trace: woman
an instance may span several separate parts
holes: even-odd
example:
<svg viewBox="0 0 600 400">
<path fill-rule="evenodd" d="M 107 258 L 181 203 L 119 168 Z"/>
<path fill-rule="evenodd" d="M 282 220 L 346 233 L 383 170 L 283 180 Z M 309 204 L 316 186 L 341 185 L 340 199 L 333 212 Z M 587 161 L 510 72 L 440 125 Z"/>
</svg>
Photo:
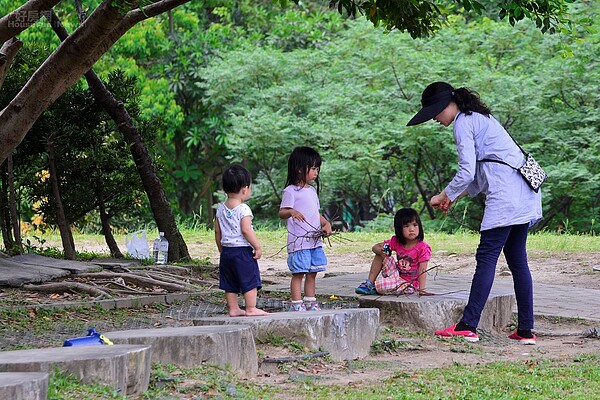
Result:
<svg viewBox="0 0 600 400">
<path fill-rule="evenodd" d="M 476 329 L 493 283 L 496 265 L 502 250 L 513 278 L 518 311 L 518 328 L 508 337 L 524 344 L 535 344 L 533 308 L 533 288 L 531 275 L 527 260 L 526 243 L 529 227 L 542 218 L 541 193 L 533 191 L 513 166 L 519 167 L 525 162 L 524 155 L 508 133 L 492 115 L 489 109 L 480 99 L 477 93 L 466 88 L 455 89 L 447 82 L 433 82 L 423 92 L 421 100 L 423 108 L 409 121 L 408 126 L 416 125 L 432 119 L 445 126 L 453 124 L 459 167 L 455 176 L 443 191 L 431 198 L 430 203 L 432 207 L 446 211 L 460 197 L 467 194 L 473 197 L 481 193 L 486 196 L 484 214 L 480 230 L 480 241 L 476 254 L 476 268 L 467 305 L 459 323 L 434 333 L 440 336 L 463 336 L 467 341 L 474 342 L 479 340 Z M 484 159 L 504 161 L 504 163 L 479 161 Z"/>
</svg>

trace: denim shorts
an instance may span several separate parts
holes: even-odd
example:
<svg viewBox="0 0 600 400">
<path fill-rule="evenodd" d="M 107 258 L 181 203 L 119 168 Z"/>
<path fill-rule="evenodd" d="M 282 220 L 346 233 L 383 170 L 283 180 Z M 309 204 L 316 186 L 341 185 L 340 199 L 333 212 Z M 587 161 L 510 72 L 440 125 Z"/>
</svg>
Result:
<svg viewBox="0 0 600 400">
<path fill-rule="evenodd" d="M 318 248 L 299 250 L 288 254 L 288 258 L 287 260 L 288 266 L 292 274 L 303 273 L 313 273 L 326 271 L 327 259 L 323 250 L 322 247 L 316 247 Z"/>
</svg>

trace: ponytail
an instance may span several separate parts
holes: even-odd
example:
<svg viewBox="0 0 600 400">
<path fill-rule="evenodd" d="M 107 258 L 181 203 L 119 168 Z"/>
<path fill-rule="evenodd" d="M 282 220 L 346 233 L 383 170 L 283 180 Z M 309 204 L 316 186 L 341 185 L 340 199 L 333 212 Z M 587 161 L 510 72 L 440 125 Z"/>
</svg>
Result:
<svg viewBox="0 0 600 400">
<path fill-rule="evenodd" d="M 462 87 L 454 90 L 454 94 L 452 99 L 457 105 L 460 111 L 467 115 L 471 115 L 474 111 L 475 112 L 485 115 L 487 118 L 492 113 L 487 106 L 481 100 L 478 93 L 474 91 L 467 88 Z"/>
</svg>

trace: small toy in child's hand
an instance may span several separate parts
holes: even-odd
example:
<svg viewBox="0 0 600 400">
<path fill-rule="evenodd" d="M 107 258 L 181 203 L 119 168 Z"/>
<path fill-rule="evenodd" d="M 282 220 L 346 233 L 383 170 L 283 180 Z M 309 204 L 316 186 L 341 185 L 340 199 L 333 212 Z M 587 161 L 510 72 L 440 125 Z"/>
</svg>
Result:
<svg viewBox="0 0 600 400">
<path fill-rule="evenodd" d="M 392 255 L 392 251 L 389 243 L 385 243 L 383 247 L 383 251 L 387 256 L 391 256 Z"/>
</svg>

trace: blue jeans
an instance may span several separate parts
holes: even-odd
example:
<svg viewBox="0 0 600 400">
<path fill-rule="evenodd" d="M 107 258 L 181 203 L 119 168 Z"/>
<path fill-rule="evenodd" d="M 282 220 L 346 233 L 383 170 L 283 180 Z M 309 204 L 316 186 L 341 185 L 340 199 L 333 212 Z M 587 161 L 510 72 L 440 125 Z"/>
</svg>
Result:
<svg viewBox="0 0 600 400">
<path fill-rule="evenodd" d="M 479 321 L 493 284 L 497 262 L 501 251 L 503 250 L 508 266 L 512 274 L 518 312 L 518 329 L 533 329 L 534 324 L 533 307 L 533 284 L 527 260 L 526 244 L 529 224 L 521 224 L 481 231 L 480 240 L 476 255 L 476 269 L 473 278 L 468 303 L 464 311 L 461 321 L 476 328 Z"/>
</svg>

